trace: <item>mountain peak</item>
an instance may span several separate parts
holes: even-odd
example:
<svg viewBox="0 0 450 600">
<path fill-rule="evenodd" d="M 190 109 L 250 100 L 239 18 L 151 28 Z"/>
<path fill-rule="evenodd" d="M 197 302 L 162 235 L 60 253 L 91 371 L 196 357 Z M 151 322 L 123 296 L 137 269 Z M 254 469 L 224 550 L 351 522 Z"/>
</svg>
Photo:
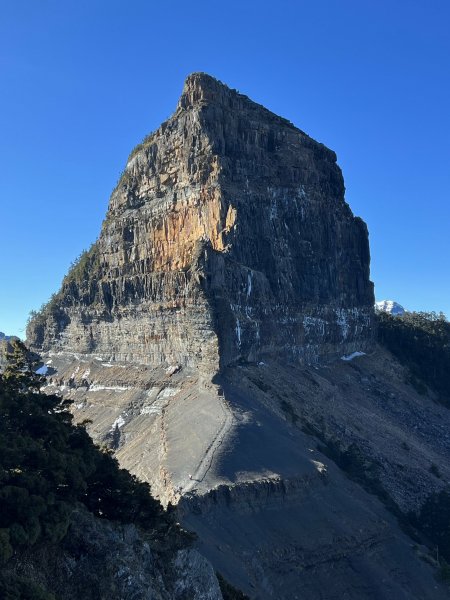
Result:
<svg viewBox="0 0 450 600">
<path fill-rule="evenodd" d="M 366 226 L 354 216 L 345 202 L 343 179 L 334 153 L 284 120 L 206 73 L 193 73 L 187 77 L 176 114 L 144 141 L 129 161 L 122 179 L 114 191 L 98 242 L 65 279 L 62 288 L 50 305 L 29 325 L 28 334 L 32 345 L 42 349 L 59 348 L 148 364 L 208 365 L 214 369 L 242 360 L 256 362 L 273 355 L 289 361 L 309 363 L 372 347 L 373 286 L 369 280 L 369 252 Z"/>
<path fill-rule="evenodd" d="M 224 87 L 230 89 L 226 85 L 216 78 L 212 76 L 205 72 L 193 72 L 187 76 L 184 85 L 185 88 L 193 88 L 202 89 L 214 87 Z"/>
<path fill-rule="evenodd" d="M 220 81 L 206 73 L 202 72 L 195 72 L 188 75 L 185 81 L 182 94 L 179 103 L 179 107 L 185 109 L 189 108 L 201 103 L 216 100 L 221 96 L 228 93 L 238 93 L 231 89 Z"/>
<path fill-rule="evenodd" d="M 220 106 L 228 112 L 232 111 L 238 114 L 244 111 L 249 111 L 251 120 L 255 119 L 257 121 L 263 119 L 277 124 L 281 126 L 287 126 L 301 132 L 289 120 L 282 117 L 271 111 L 267 108 L 251 99 L 246 95 L 241 93 L 236 89 L 230 87 L 221 81 L 206 73 L 202 72 L 195 72 L 187 76 L 184 84 L 182 94 L 178 103 L 178 109 L 190 110 L 191 108 L 213 104 Z"/>
<path fill-rule="evenodd" d="M 375 302 L 375 308 L 380 311 L 388 313 L 395 316 L 404 314 L 406 312 L 405 308 L 396 302 L 392 300 L 384 300 Z"/>
</svg>

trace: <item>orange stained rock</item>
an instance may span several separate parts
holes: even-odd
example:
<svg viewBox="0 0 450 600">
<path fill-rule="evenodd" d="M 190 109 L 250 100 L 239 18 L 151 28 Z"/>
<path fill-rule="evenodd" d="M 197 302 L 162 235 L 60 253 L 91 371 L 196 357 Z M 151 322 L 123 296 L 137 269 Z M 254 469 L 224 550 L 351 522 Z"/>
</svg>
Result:
<svg viewBox="0 0 450 600">
<path fill-rule="evenodd" d="M 152 260 L 152 271 L 164 270 L 169 271 L 181 270 L 190 266 L 196 242 L 201 239 L 208 239 L 214 249 L 221 252 L 226 249 L 226 241 L 225 236 L 234 226 L 236 218 L 236 210 L 229 206 L 225 216 L 222 201 L 218 191 L 202 190 L 199 204 L 192 203 L 179 207 L 175 206 L 174 210 L 166 214 L 150 231 L 146 240 Z"/>
</svg>

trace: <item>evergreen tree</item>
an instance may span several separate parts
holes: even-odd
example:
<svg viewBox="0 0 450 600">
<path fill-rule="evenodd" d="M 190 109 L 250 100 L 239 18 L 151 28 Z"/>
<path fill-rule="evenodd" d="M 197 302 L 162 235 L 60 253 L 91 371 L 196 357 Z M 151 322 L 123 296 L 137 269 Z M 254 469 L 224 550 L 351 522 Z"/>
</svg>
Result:
<svg viewBox="0 0 450 600">
<path fill-rule="evenodd" d="M 153 536 L 164 536 L 170 530 L 178 530 L 172 517 L 165 513 L 160 503 L 151 496 L 149 484 L 139 482 L 137 478 L 119 467 L 114 456 L 97 448 L 82 425 L 73 426 L 71 415 L 61 397 L 42 393 L 39 389 L 44 379 L 35 373 L 37 362 L 21 341 L 15 340 L 7 357 L 9 362 L 0 378 L 0 598 L 23 600 L 27 598 L 50 598 L 50 595 L 37 596 L 31 582 L 23 581 L 15 575 L 7 581 L 11 559 L 36 546 L 42 545 L 58 551 L 71 525 L 74 514 L 80 510 L 90 511 L 95 517 L 134 524 Z"/>
<path fill-rule="evenodd" d="M 400 316 L 393 316 L 381 311 L 377 316 L 378 322 L 378 339 L 384 345 L 410 370 L 410 381 L 420 393 L 426 392 L 426 385 L 438 394 L 439 401 L 450 407 L 450 324 L 443 313 L 408 312 Z"/>
<path fill-rule="evenodd" d="M 25 344 L 15 337 L 11 342 L 12 350 L 6 352 L 7 364 L 3 373 L 3 380 L 6 385 L 19 392 L 38 391 L 45 381 L 45 377 L 36 373 L 39 366 L 39 361 L 36 356 L 26 348 Z"/>
</svg>

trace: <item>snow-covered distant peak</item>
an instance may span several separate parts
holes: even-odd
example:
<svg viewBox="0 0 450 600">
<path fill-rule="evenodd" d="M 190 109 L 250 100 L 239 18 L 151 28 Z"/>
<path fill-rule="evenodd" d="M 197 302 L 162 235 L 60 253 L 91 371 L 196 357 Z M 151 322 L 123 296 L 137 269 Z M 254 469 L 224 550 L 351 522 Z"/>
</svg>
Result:
<svg viewBox="0 0 450 600">
<path fill-rule="evenodd" d="M 401 305 L 394 301 L 390 300 L 383 300 L 375 302 L 375 308 L 380 311 L 386 312 L 392 315 L 402 315 L 407 311 Z"/>
</svg>

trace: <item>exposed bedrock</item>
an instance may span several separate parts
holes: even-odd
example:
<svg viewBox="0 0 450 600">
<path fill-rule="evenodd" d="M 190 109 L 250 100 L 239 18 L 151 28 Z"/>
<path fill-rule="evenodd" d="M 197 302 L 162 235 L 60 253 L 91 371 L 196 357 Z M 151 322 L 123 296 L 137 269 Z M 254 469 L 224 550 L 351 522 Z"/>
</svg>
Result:
<svg viewBox="0 0 450 600">
<path fill-rule="evenodd" d="M 373 498 L 347 481 L 342 480 L 332 468 L 327 473 L 291 480 L 270 480 L 220 487 L 201 497 L 183 498 L 180 508 L 183 524 L 197 532 L 200 538 L 199 550 L 228 578 L 252 598 L 302 600 L 346 598 L 350 600 L 388 599 L 405 600 L 447 598 L 447 593 L 436 581 L 428 565 L 418 559 L 419 548 L 414 549 L 410 539 L 399 531 L 394 519 Z"/>
<path fill-rule="evenodd" d="M 372 347 L 373 287 L 369 279 L 369 253 L 367 229 L 362 220 L 354 217 L 344 198 L 344 183 L 334 153 L 283 119 L 203 73 L 189 76 L 174 115 L 133 151 L 111 199 L 98 241 L 65 278 L 61 289 L 45 309 L 32 320 L 27 332 L 29 344 L 40 350 L 61 350 L 101 355 L 105 359 L 134 361 L 155 366 L 159 364 L 203 365 L 214 370 L 239 360 L 254 362 L 273 355 L 305 364 Z"/>
</svg>

